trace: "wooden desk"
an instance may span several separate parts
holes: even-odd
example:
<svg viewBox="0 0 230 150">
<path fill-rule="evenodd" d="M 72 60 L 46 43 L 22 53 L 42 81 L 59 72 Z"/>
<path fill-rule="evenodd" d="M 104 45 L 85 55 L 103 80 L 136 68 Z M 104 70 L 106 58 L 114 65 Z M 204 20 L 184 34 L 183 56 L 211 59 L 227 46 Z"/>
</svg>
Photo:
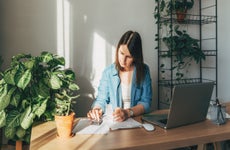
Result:
<svg viewBox="0 0 230 150">
<path fill-rule="evenodd" d="M 165 130 L 156 126 L 156 130 L 152 132 L 148 132 L 141 128 L 122 130 L 111 131 L 106 135 L 76 135 L 72 138 L 67 140 L 63 140 L 56 138 L 56 128 L 54 122 L 47 122 L 37 126 L 33 127 L 30 146 L 30 150 L 44 150 L 51 149 L 60 150 L 67 149 L 65 150 L 78 149 L 84 149 L 82 150 L 91 149 L 97 150 L 110 149 L 160 149 L 170 149 L 189 146 L 194 145 L 202 145 L 206 143 L 216 142 L 225 140 L 230 139 L 230 121 L 223 125 L 219 126 L 212 123 L 208 119 L 206 121 L 173 129 Z M 228 111 L 230 107 L 230 102 L 227 106 Z M 140 118 L 135 119 L 141 119 Z"/>
</svg>

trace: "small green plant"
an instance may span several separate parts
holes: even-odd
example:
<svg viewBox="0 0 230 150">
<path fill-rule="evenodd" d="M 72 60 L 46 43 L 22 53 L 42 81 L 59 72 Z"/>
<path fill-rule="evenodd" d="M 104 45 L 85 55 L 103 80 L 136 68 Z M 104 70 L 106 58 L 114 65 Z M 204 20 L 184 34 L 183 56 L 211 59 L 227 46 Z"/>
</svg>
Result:
<svg viewBox="0 0 230 150">
<path fill-rule="evenodd" d="M 179 78 L 183 77 L 183 74 L 179 72 L 180 70 L 184 68 L 188 65 L 190 64 L 190 62 L 194 60 L 197 64 L 198 63 L 202 62 L 200 61 L 205 59 L 205 55 L 201 49 L 198 42 L 200 41 L 197 39 L 192 38 L 185 30 L 181 31 L 180 32 L 179 27 L 178 25 L 174 27 L 174 31 L 175 35 L 171 35 L 167 37 L 163 37 L 163 41 L 166 45 L 168 47 L 168 51 L 167 52 L 163 57 L 175 57 L 175 59 L 173 62 L 174 64 L 172 70 L 177 69 L 178 73 L 176 74 L 178 77 Z"/>
<path fill-rule="evenodd" d="M 177 11 L 177 13 L 180 12 L 186 13 L 188 9 L 189 10 L 192 9 L 194 5 L 194 0 L 155 0 L 156 5 L 155 7 L 155 11 L 154 15 L 155 19 L 160 20 L 161 15 L 162 16 L 166 17 L 164 16 L 169 16 L 169 18 L 171 14 L 175 14 Z"/>
<path fill-rule="evenodd" d="M 42 121 L 53 120 L 56 113 L 60 114 L 58 110 L 59 110 L 59 102 L 68 103 L 68 108 L 65 114 L 69 114 L 72 99 L 76 98 L 76 92 L 79 88 L 75 82 L 75 76 L 74 72 L 70 69 L 62 69 L 65 64 L 65 59 L 63 58 L 48 52 L 42 52 L 40 56 L 32 56 L 29 54 L 19 54 L 13 57 L 10 67 L 1 73 L 0 88 L 0 127 L 4 128 L 6 138 L 14 141 L 19 140 L 29 143 L 30 139 L 31 129 L 33 124 Z M 56 103 L 57 99 L 59 101 Z"/>
<path fill-rule="evenodd" d="M 194 0 L 173 0 L 172 2 L 172 6 L 174 10 L 182 12 L 185 12 L 193 7 L 194 4 Z"/>
<path fill-rule="evenodd" d="M 73 96 L 71 96 L 75 94 L 70 90 L 64 90 L 62 91 L 60 92 L 62 93 L 56 93 L 55 97 L 56 107 L 56 115 L 61 116 L 66 116 L 71 115 L 69 114 L 74 111 L 71 109 L 71 105 L 73 102 L 73 100 L 79 97 L 79 95 Z M 72 87 L 69 89 L 73 88 L 77 88 L 78 90 L 78 87 Z M 76 86 L 75 84 L 74 86 Z"/>
<path fill-rule="evenodd" d="M 176 11 L 179 11 L 184 12 L 193 8 L 194 4 L 194 0 L 155 0 L 155 2 L 157 5 L 155 7 L 155 12 L 163 13 L 161 12 L 167 12 L 167 15 L 171 15 L 169 14 L 172 13 Z"/>
</svg>

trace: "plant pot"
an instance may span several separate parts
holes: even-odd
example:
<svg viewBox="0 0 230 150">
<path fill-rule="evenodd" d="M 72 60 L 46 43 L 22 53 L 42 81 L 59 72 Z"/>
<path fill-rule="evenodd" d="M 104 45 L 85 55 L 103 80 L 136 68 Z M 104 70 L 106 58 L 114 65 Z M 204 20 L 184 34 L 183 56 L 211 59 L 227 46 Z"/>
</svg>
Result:
<svg viewBox="0 0 230 150">
<path fill-rule="evenodd" d="M 22 141 L 18 140 L 17 139 L 15 149 L 18 150 L 22 150 Z"/>
<path fill-rule="evenodd" d="M 186 13 L 187 15 L 187 10 L 186 10 L 182 12 L 180 11 L 176 11 L 177 21 L 179 23 L 181 23 L 185 21 Z"/>
<path fill-rule="evenodd" d="M 75 113 L 72 113 L 68 116 L 57 116 L 56 114 L 55 119 L 57 130 L 57 137 L 66 139 L 69 138 L 73 137 L 73 133 L 72 132 L 73 126 L 75 115 Z"/>
</svg>

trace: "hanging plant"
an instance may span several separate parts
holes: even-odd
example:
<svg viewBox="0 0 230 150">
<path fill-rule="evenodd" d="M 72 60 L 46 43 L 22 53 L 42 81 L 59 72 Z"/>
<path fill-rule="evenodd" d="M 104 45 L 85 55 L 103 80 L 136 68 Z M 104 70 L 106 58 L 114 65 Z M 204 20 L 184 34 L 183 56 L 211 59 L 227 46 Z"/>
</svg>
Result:
<svg viewBox="0 0 230 150">
<path fill-rule="evenodd" d="M 179 78 L 183 77 L 183 74 L 179 71 L 189 65 L 191 61 L 195 61 L 196 63 L 200 63 L 201 61 L 205 59 L 205 55 L 201 49 L 199 44 L 199 40 L 197 39 L 192 38 L 185 30 L 181 31 L 180 32 L 179 27 L 177 24 L 174 28 L 174 35 L 166 37 L 163 37 L 163 41 L 166 45 L 168 49 L 167 53 L 162 57 L 171 57 L 173 56 L 176 59 L 172 62 L 174 63 L 172 70 L 177 69 L 178 72 L 177 75 Z"/>
</svg>

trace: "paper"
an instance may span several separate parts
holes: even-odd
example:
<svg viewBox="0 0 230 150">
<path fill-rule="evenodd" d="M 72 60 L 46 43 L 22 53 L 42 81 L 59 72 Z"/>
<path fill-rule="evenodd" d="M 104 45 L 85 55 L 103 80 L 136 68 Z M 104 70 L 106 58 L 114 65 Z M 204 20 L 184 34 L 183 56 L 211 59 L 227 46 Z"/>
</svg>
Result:
<svg viewBox="0 0 230 150">
<path fill-rule="evenodd" d="M 110 127 L 111 130 L 123 129 L 127 129 L 132 128 L 142 127 L 142 124 L 131 118 L 128 118 L 128 119 L 122 122 L 119 122 L 115 123 L 112 125 Z"/>
<path fill-rule="evenodd" d="M 104 115 L 103 116 L 103 122 L 99 125 L 92 125 L 90 120 L 86 118 L 80 120 L 76 127 L 74 128 L 73 133 L 80 134 L 107 134 L 109 132 L 110 128 L 110 127 L 113 123 L 113 119 L 112 112 L 113 114 L 112 104 L 111 106 L 110 104 L 106 106 L 106 111 Z"/>
<path fill-rule="evenodd" d="M 81 118 L 78 123 L 73 130 L 73 133 L 80 134 L 105 134 L 109 133 L 110 129 L 112 130 L 123 129 L 128 129 L 133 128 L 142 127 L 142 124 L 138 122 L 131 118 L 128 119 L 122 122 L 116 122 L 110 123 L 112 122 L 103 121 L 101 125 L 91 125 L 90 122 L 91 122 L 90 120 L 86 118 Z"/>
<path fill-rule="evenodd" d="M 226 118 L 229 119 L 230 119 L 230 116 L 227 112 L 226 114 Z"/>
<path fill-rule="evenodd" d="M 80 134 L 107 134 L 110 130 L 125 129 L 133 128 L 142 127 L 142 124 L 138 122 L 131 118 L 129 118 L 126 120 L 122 122 L 117 122 L 113 121 L 113 114 L 112 116 L 113 111 L 112 107 L 109 103 L 106 108 L 106 111 L 104 115 L 103 116 L 103 122 L 99 125 L 92 125 L 90 120 L 86 118 L 81 118 L 76 126 L 74 127 L 73 132 L 73 133 Z"/>
<path fill-rule="evenodd" d="M 73 129 L 72 132 L 72 133 L 76 133 L 88 126 L 90 125 L 90 120 L 86 118 L 81 118 Z"/>
<path fill-rule="evenodd" d="M 104 123 L 103 123 L 100 125 L 92 125 L 88 124 L 88 126 L 86 122 L 90 123 L 90 120 L 86 119 L 81 119 L 78 124 L 79 124 L 81 125 L 77 125 L 76 128 L 76 134 L 107 134 L 109 131 L 109 126 Z M 86 125 L 85 127 L 80 129 L 81 126 L 85 124 Z"/>
</svg>

